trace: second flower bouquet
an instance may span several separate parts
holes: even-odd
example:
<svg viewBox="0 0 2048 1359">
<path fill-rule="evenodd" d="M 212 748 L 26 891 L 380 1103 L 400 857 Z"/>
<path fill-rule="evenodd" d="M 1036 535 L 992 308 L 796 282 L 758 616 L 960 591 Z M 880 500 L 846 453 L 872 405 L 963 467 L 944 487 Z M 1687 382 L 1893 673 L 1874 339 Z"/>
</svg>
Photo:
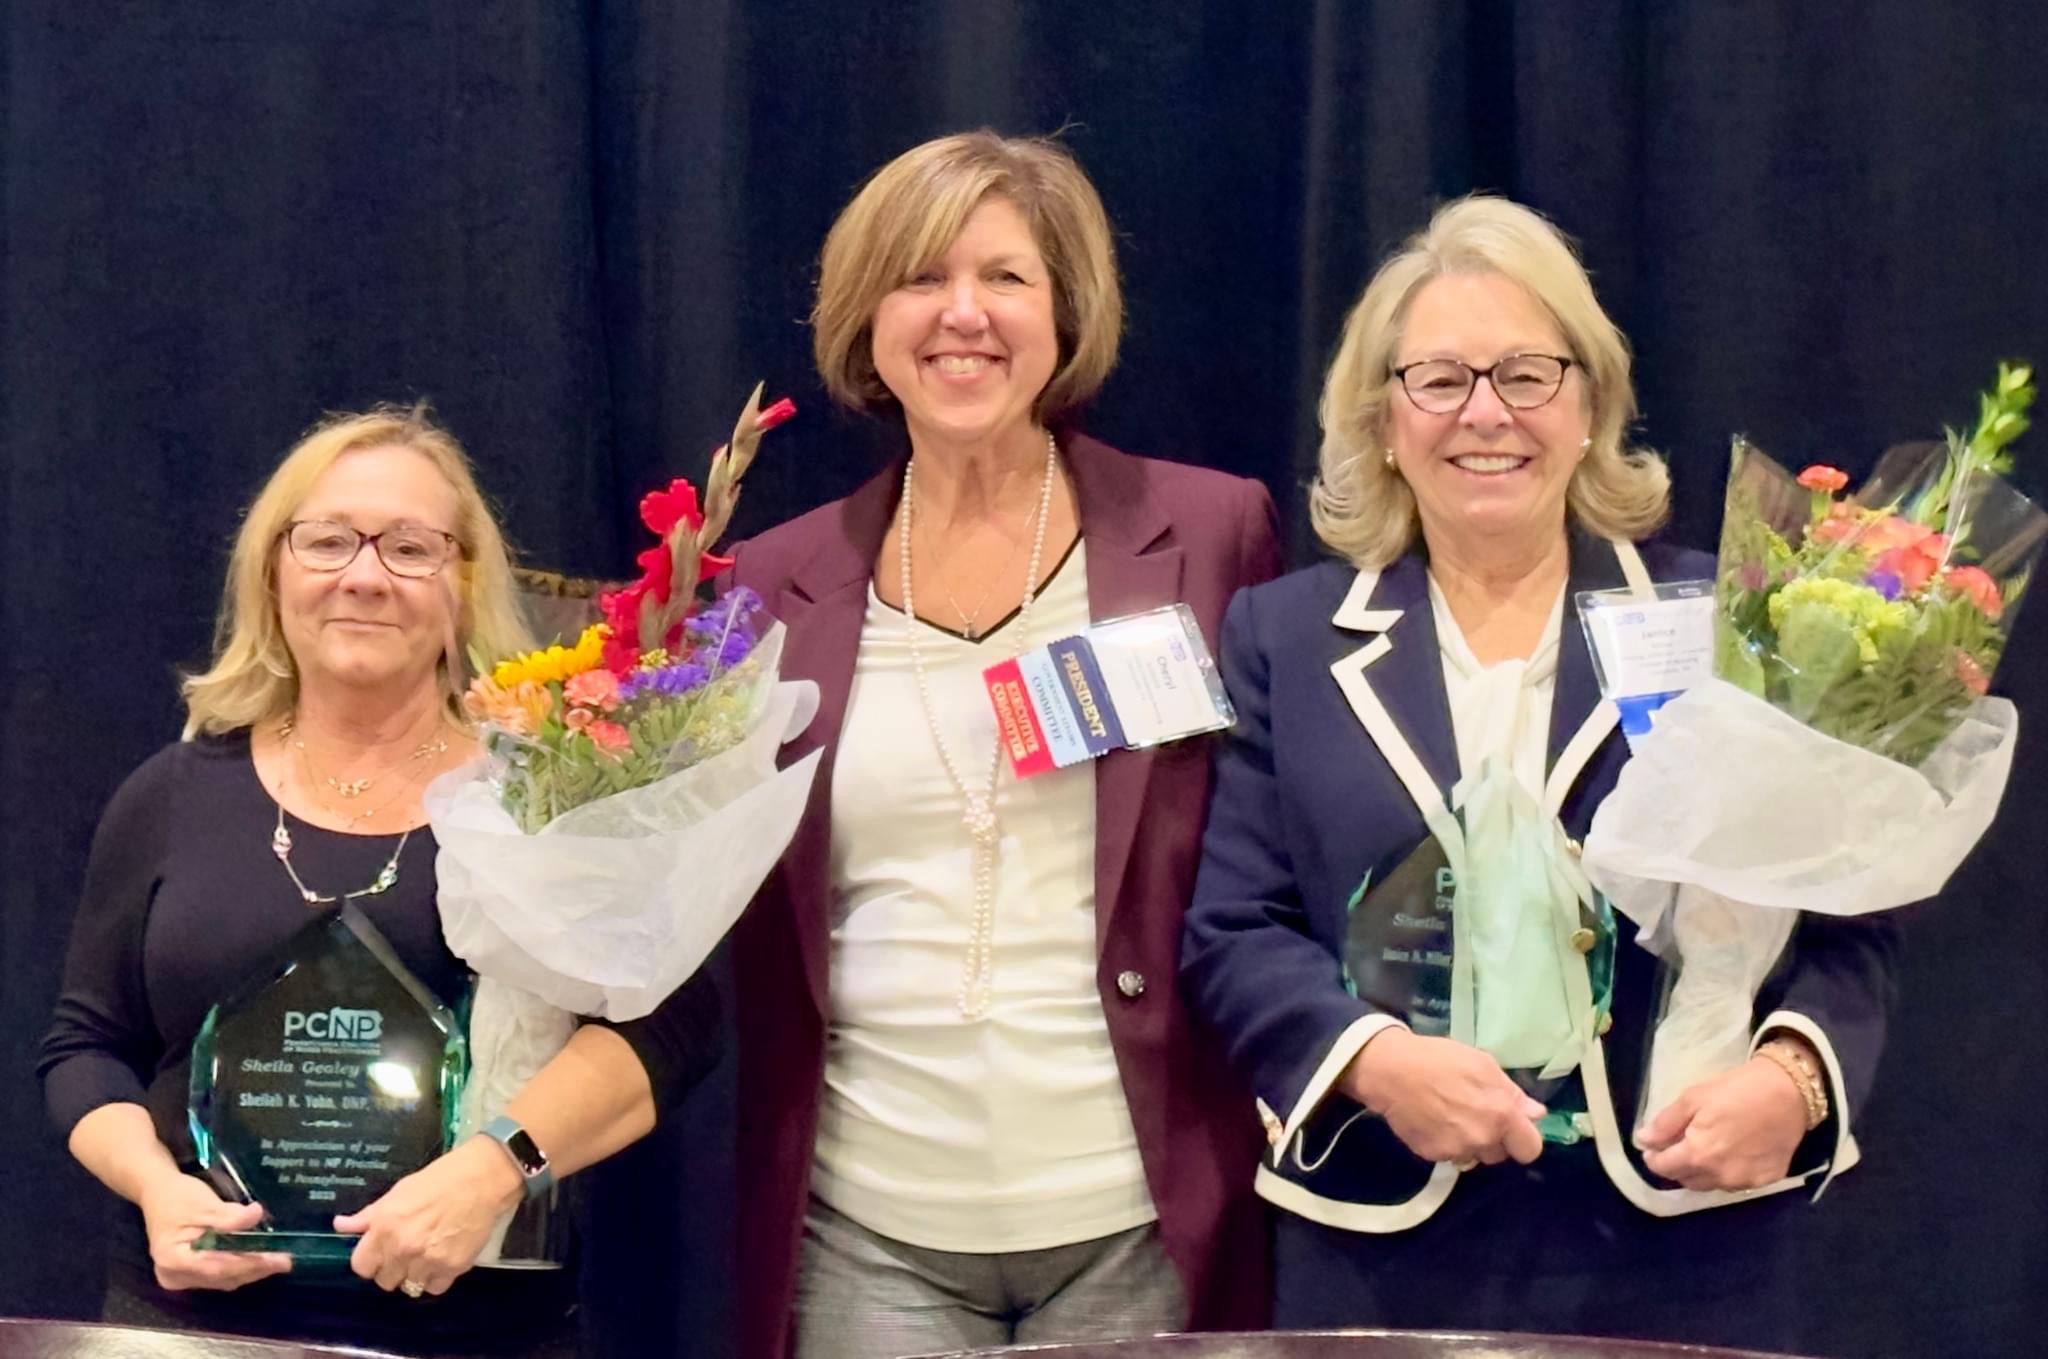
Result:
<svg viewBox="0 0 2048 1359">
<path fill-rule="evenodd" d="M 1754 1040 L 1755 1002 L 1764 981 L 1788 954 L 1799 912 L 1852 917 L 1933 897 L 1992 824 L 2011 768 L 2018 715 L 2009 701 L 1984 696 L 2048 535 L 2048 517 L 2002 477 L 2034 393 L 2028 368 L 2003 366 L 1972 433 L 1891 452 L 1855 496 L 1841 499 L 1848 476 L 1824 465 L 1794 475 L 1742 439 L 1735 441 L 1714 590 L 1713 678 L 1665 704 L 1596 817 L 1583 851 L 1587 872 L 1668 965 L 1672 981 L 1654 1041 L 1641 1117 L 1652 1117 L 1692 1083 L 1742 1062 Z"/>
</svg>

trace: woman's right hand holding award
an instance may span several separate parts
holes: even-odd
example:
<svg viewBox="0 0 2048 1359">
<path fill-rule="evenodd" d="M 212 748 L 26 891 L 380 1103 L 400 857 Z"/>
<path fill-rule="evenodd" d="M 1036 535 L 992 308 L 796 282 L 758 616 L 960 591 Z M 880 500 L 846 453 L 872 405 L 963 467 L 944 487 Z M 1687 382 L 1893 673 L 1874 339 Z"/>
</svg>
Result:
<svg viewBox="0 0 2048 1359">
<path fill-rule="evenodd" d="M 1522 1091 L 1487 1052 L 1452 1039 L 1419 1035 L 1399 1026 L 1390 1026 L 1372 1037 L 1353 1059 L 1339 1085 L 1351 1099 L 1384 1118 L 1401 1142 L 1422 1159 L 1460 1165 L 1498 1164 L 1509 1158 L 1525 1165 L 1536 1160 L 1544 1143 L 1535 1123 L 1547 1113 L 1545 1107 Z"/>
<path fill-rule="evenodd" d="M 194 1243 L 207 1232 L 251 1232 L 264 1221 L 264 1208 L 258 1203 L 239 1204 L 225 1201 L 205 1179 L 177 1171 L 165 1158 L 164 1173 L 143 1190 L 138 1200 L 157 1282 L 163 1288 L 175 1290 L 193 1289 L 232 1290 L 291 1269 L 291 1256 L 281 1252 L 237 1252 L 194 1249 Z"/>
</svg>

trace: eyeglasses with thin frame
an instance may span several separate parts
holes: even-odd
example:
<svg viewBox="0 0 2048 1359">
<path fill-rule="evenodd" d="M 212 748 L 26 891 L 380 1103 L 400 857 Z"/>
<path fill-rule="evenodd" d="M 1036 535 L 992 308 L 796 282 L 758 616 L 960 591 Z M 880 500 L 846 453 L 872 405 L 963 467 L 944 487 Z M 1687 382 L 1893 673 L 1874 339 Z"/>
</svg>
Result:
<svg viewBox="0 0 2048 1359">
<path fill-rule="evenodd" d="M 1566 373 L 1577 361 L 1567 357 L 1534 353 L 1509 355 L 1482 369 L 1454 359 L 1432 359 L 1406 364 L 1391 371 L 1412 403 L 1426 413 L 1445 414 L 1461 410 L 1474 392 L 1478 379 L 1487 378 L 1500 402 L 1515 410 L 1537 409 L 1549 403 L 1560 389 Z"/>
<path fill-rule="evenodd" d="M 287 523 L 284 539 L 295 560 L 307 569 L 319 572 L 337 572 L 348 567 L 366 545 L 371 546 L 386 569 L 398 577 L 423 578 L 435 576 L 460 550 L 460 541 L 447 532 L 415 524 L 397 524 L 377 534 L 364 534 L 344 523 L 324 520 L 306 520 Z"/>
</svg>

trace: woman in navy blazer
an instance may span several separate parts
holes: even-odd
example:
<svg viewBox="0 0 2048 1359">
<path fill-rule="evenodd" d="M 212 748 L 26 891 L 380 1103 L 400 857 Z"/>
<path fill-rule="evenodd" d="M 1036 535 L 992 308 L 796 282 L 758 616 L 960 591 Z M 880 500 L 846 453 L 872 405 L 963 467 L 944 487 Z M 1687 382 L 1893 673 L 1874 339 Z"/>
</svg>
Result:
<svg viewBox="0 0 2048 1359">
<path fill-rule="evenodd" d="M 1656 960 L 1590 898 L 1558 927 L 1559 974 L 1612 960 L 1611 998 L 1558 1071 L 1526 1069 L 1453 1037 L 1425 982 L 1405 1006 L 1372 985 L 1375 968 L 1410 977 L 1450 973 L 1450 926 L 1423 908 L 1390 918 L 1373 900 L 1450 841 L 1476 873 L 1500 846 L 1466 844 L 1458 808 L 1493 778 L 1541 817 L 1554 853 L 1569 859 L 1628 756 L 1570 605 L 1576 592 L 1712 576 L 1706 555 L 1635 543 L 1664 516 L 1667 480 L 1660 461 L 1621 445 L 1633 408 L 1626 348 L 1564 240 L 1535 213 L 1496 199 L 1452 203 L 1382 268 L 1352 314 L 1324 394 L 1322 470 L 1312 506 L 1319 534 L 1347 561 L 1323 563 L 1238 595 L 1225 619 L 1222 667 L 1240 718 L 1224 749 L 1183 956 L 1184 987 L 1253 1084 L 1270 1144 L 1255 1185 L 1276 1206 L 1276 1323 L 1287 1328 L 1352 1324 L 1545 1331 L 1784 1345 L 1797 1329 L 1797 1282 L 1784 1270 L 1786 1230 L 1801 1198 L 1856 1162 L 1850 1119 L 1869 1094 L 1892 990 L 1896 938 L 1890 921 L 1806 918 L 1755 1007 L 1752 1060 L 1656 1109 L 1637 1109 L 1661 984 Z"/>
<path fill-rule="evenodd" d="M 1064 597 L 1082 624 L 1184 602 L 1212 647 L 1229 597 L 1279 570 L 1273 503 L 1259 482 L 1127 455 L 1071 430 L 1071 418 L 1114 361 L 1120 306 L 1106 220 L 1080 169 L 1056 146 L 979 133 L 927 143 L 886 166 L 849 206 L 826 243 L 815 320 L 820 368 L 836 397 L 904 428 L 910 452 L 856 492 L 738 546 L 733 581 L 756 590 L 787 628 L 782 673 L 819 683 L 820 714 L 783 758 L 825 750 L 809 809 L 784 860 L 735 932 L 740 1050 L 739 1327 L 745 1356 L 880 1355 L 1201 1326 L 1251 1328 L 1267 1319 L 1267 1223 L 1241 1169 L 1257 1154 L 1258 1126 L 1214 1039 L 1192 1024 L 1174 977 L 1211 783 L 1209 742 L 1116 752 L 1031 782 L 1093 801 L 1093 819 L 1049 826 L 1034 848 L 1009 771 L 987 784 L 994 732 L 944 732 L 938 699 L 988 714 L 974 676 L 1014 653 L 1033 603 Z M 999 1104 L 998 1092 L 926 1083 L 933 1068 L 1006 1084 L 1005 1044 L 1062 1041 L 1026 1031 L 1031 1009 L 1050 1007 L 1103 1037 L 1063 1051 L 1097 1073 L 1089 1106 L 1123 1128 L 1126 1207 L 1139 1224 L 1107 1235 L 1052 1210 L 1019 1209 L 1048 1249 L 1002 1245 L 1017 1166 L 996 1163 L 964 1190 L 997 1206 L 968 1214 L 972 1249 L 946 1206 L 874 1188 L 880 1169 L 902 1182 L 935 1177 L 954 1154 L 939 1118 L 901 1120 L 904 1107 Z M 969 844 L 958 803 L 991 787 L 1003 861 L 1059 851 L 1093 881 L 1066 903 L 1002 898 L 991 924 L 944 895 L 943 857 Z M 1004 912 L 1045 907 L 1082 927 L 1052 949 L 1073 986 L 1033 992 L 1032 962 L 1005 942 Z M 912 917 L 920 922 L 921 968 L 879 977 Z M 872 1018 L 903 991 L 936 993 L 908 1026 Z M 1005 1132 L 968 1113 L 951 1126 L 960 1139 L 998 1146 Z M 835 1122 L 868 1127 L 869 1142 L 838 1141 L 840 1166 L 821 1160 Z M 879 1167 L 862 1162 L 875 1144 L 926 1149 Z M 907 641 L 922 693 L 912 694 L 901 659 Z M 879 839 L 891 867 L 864 871 Z M 960 670 L 937 671 L 935 658 L 963 654 Z M 940 783 L 940 755 L 959 771 Z"/>
</svg>

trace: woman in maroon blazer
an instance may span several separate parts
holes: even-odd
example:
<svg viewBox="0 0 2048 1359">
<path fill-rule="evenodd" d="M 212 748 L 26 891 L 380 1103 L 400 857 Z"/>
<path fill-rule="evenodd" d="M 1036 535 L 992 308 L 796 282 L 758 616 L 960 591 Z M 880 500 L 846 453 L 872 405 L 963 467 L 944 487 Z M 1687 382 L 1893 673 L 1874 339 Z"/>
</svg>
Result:
<svg viewBox="0 0 2048 1359">
<path fill-rule="evenodd" d="M 910 454 L 854 494 L 740 545 L 733 581 L 756 589 L 789 630 L 782 670 L 821 686 L 819 719 L 784 755 L 826 751 L 808 814 L 781 866 L 735 934 L 739 973 L 742 1353 L 834 1359 L 1264 1323 L 1268 1234 L 1245 1175 L 1262 1135 L 1210 1037 L 1192 1024 L 1173 979 L 1210 788 L 1208 743 L 1189 740 L 1019 780 L 1001 760 L 980 670 L 1090 624 L 1178 601 L 1191 607 L 1211 645 L 1229 597 L 1279 569 L 1273 504 L 1260 483 L 1127 455 L 1072 431 L 1070 418 L 1112 368 L 1122 317 L 1109 228 L 1094 188 L 1062 148 L 978 132 L 923 144 L 884 167 L 845 209 L 826 241 L 813 324 L 820 372 L 837 400 L 903 426 Z"/>
</svg>

